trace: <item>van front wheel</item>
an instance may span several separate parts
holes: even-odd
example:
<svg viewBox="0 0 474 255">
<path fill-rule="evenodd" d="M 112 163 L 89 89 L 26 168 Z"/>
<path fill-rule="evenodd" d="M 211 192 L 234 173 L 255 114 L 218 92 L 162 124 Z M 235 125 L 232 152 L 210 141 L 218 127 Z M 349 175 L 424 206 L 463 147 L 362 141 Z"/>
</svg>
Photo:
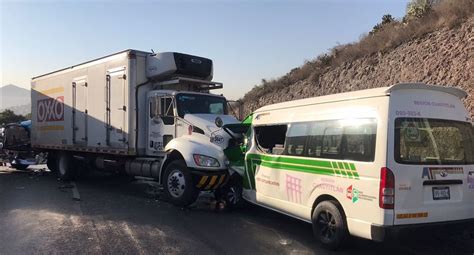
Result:
<svg viewBox="0 0 474 255">
<path fill-rule="evenodd" d="M 192 178 L 191 174 L 184 161 L 180 160 L 175 160 L 168 165 L 165 170 L 163 182 L 165 192 L 167 196 L 171 203 L 175 205 L 184 207 L 190 205 L 195 202 L 199 194 L 199 190 L 194 187 Z"/>
<path fill-rule="evenodd" d="M 312 221 L 313 231 L 316 238 L 322 245 L 334 250 L 341 246 L 346 238 L 348 234 L 346 222 L 343 215 L 342 210 L 337 202 L 333 201 L 323 201 L 317 205 L 313 213 L 312 217 Z"/>
</svg>

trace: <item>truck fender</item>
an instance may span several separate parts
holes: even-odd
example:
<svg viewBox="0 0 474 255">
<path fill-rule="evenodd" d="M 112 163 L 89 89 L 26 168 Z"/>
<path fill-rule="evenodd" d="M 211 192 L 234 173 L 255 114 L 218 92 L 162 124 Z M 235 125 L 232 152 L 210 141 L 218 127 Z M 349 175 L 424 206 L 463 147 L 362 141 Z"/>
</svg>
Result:
<svg viewBox="0 0 474 255">
<path fill-rule="evenodd" d="M 210 142 L 209 138 L 205 136 L 183 136 L 174 139 L 169 142 L 165 147 L 165 151 L 169 153 L 177 151 L 181 154 L 183 158 L 186 163 L 187 167 L 198 169 L 209 170 L 221 170 L 227 168 L 227 159 L 221 147 Z M 196 165 L 193 156 L 194 154 L 198 154 L 211 157 L 217 159 L 220 166 L 215 168 L 203 167 Z"/>
</svg>

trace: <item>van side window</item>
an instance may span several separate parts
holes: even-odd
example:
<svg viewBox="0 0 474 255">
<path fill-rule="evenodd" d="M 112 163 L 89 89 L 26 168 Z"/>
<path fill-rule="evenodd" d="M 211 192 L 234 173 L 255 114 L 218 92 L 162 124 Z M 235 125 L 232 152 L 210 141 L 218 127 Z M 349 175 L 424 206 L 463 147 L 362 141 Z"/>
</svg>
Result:
<svg viewBox="0 0 474 255">
<path fill-rule="evenodd" d="M 318 121 L 311 123 L 305 148 L 306 152 L 305 156 L 320 158 L 337 159 L 341 159 L 370 162 L 374 160 L 375 154 L 376 131 L 377 125 L 375 119 L 354 119 L 349 122 L 342 120 Z"/>
<path fill-rule="evenodd" d="M 325 125 L 321 125 L 322 122 L 313 122 L 309 132 L 309 135 L 307 145 L 307 156 L 312 157 L 321 157 L 322 147 L 322 140 L 325 129 Z"/>
<path fill-rule="evenodd" d="M 258 149 L 265 153 L 279 155 L 283 154 L 284 148 L 285 138 L 287 130 L 287 125 L 272 125 L 270 126 L 259 126 L 255 127 L 255 135 L 257 143 Z"/>
<path fill-rule="evenodd" d="M 340 159 L 342 155 L 341 154 L 341 146 L 343 135 L 343 128 L 337 125 L 337 123 L 327 123 L 326 128 L 325 126 L 324 133 L 322 139 L 321 157 L 326 158 L 336 159 Z"/>
<path fill-rule="evenodd" d="M 310 123 L 295 123 L 289 125 L 289 129 L 286 136 L 284 154 L 286 155 L 303 156 L 307 153 L 305 151 L 305 146 L 309 131 Z"/>
<path fill-rule="evenodd" d="M 375 156 L 376 127 L 376 121 L 373 119 L 360 119 L 355 123 L 344 127 L 344 138 L 343 157 L 344 159 L 360 161 L 373 161 Z"/>
</svg>

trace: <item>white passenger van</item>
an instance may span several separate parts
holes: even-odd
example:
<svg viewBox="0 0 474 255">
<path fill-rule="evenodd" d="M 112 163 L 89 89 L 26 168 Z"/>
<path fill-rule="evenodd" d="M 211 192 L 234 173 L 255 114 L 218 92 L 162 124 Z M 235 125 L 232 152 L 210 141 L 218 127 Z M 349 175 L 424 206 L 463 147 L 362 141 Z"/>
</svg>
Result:
<svg viewBox="0 0 474 255">
<path fill-rule="evenodd" d="M 364 238 L 381 241 L 390 233 L 401 228 L 426 226 L 435 223 L 465 223 L 474 219 L 474 133 L 471 119 L 460 99 L 466 97 L 467 93 L 457 88 L 436 86 L 414 83 L 311 98 L 269 105 L 256 110 L 248 120 L 250 124 L 245 151 L 245 160 L 231 162 L 232 168 L 242 175 L 243 190 L 242 197 L 249 202 L 280 212 L 313 224 L 314 235 L 322 244 L 334 248 L 342 244 L 347 234 Z"/>
</svg>

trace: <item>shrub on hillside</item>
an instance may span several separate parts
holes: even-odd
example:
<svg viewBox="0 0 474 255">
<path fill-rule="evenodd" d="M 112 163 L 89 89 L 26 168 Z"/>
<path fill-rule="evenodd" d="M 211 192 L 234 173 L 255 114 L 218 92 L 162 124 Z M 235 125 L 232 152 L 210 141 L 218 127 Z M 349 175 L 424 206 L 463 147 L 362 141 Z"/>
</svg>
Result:
<svg viewBox="0 0 474 255">
<path fill-rule="evenodd" d="M 412 18 L 410 17 L 416 18 L 420 18 L 426 15 L 432 10 L 433 6 L 434 5 L 438 2 L 440 2 L 437 0 L 412 0 L 412 1 L 408 3 L 405 17 L 403 18 L 405 19 Z"/>
</svg>

